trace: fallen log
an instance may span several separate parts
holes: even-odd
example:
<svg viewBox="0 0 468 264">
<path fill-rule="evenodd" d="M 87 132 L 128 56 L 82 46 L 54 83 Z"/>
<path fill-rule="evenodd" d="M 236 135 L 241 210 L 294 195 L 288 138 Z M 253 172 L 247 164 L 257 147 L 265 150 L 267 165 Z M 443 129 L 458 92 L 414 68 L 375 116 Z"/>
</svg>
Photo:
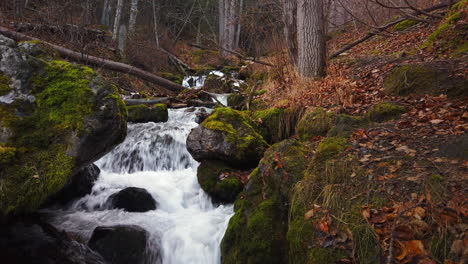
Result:
<svg viewBox="0 0 468 264">
<path fill-rule="evenodd" d="M 39 41 L 43 44 L 55 50 L 62 56 L 73 61 L 95 66 L 101 67 L 105 69 L 123 73 L 132 75 L 144 80 L 158 85 L 172 92 L 179 92 L 185 89 L 183 86 L 163 78 L 130 65 L 101 58 L 82 53 L 76 52 L 66 48 L 50 43 L 41 40 L 24 34 L 13 31 L 3 27 L 0 27 L 0 34 L 2 34 L 17 41 L 30 41 L 32 40 Z"/>
<path fill-rule="evenodd" d="M 141 104 L 150 106 L 156 104 L 169 104 L 171 103 L 171 99 L 168 97 L 162 97 L 164 98 L 150 99 L 124 99 L 124 101 L 127 106 L 140 105 L 142 105 Z"/>
<path fill-rule="evenodd" d="M 335 58 L 344 52 L 368 40 L 384 31 L 392 26 L 393 26 L 403 21 L 409 19 L 406 17 L 402 17 L 392 21 L 387 24 L 377 28 L 374 30 L 369 32 L 363 37 L 362 38 L 348 44 L 343 47 L 329 56 L 329 60 Z M 443 3 L 431 7 L 426 9 L 415 11 L 411 14 L 415 16 L 421 14 L 434 11 L 439 9 L 444 8 L 449 6 L 449 3 Z M 454 1 L 454 3 L 458 2 L 459 1 Z"/>
</svg>

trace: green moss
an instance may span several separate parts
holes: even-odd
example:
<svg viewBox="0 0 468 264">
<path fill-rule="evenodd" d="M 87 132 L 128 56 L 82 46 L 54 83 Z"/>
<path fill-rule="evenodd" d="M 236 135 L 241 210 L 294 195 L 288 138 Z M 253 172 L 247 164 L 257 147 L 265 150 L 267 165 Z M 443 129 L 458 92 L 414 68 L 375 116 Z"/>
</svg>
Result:
<svg viewBox="0 0 468 264">
<path fill-rule="evenodd" d="M 317 264 L 334 263 L 339 260 L 347 257 L 347 255 L 345 251 L 341 249 L 331 248 L 313 248 L 312 250 L 311 248 L 308 258 L 309 258 L 307 264 Z"/>
<path fill-rule="evenodd" d="M 236 66 L 224 66 L 220 71 L 227 74 L 234 72 L 236 72 L 240 70 L 240 67 Z"/>
<path fill-rule="evenodd" d="M 430 35 L 422 46 L 422 48 L 430 48 L 434 46 L 438 42 L 438 47 L 441 52 L 449 51 L 453 57 L 454 56 L 463 52 L 466 52 L 467 48 L 466 40 L 463 36 L 467 29 L 466 25 L 456 26 L 458 21 L 462 21 L 464 19 L 467 3 L 465 0 L 459 2 L 454 5 L 451 10 L 448 14 L 442 21 L 435 31 Z"/>
<path fill-rule="evenodd" d="M 233 93 L 228 96 L 227 101 L 228 106 L 232 107 L 236 109 L 241 110 L 245 107 L 245 101 L 246 99 L 244 95 L 240 93 Z"/>
<path fill-rule="evenodd" d="M 383 102 L 374 106 L 366 113 L 366 117 L 371 121 L 374 122 L 383 122 L 395 119 L 398 119 L 401 114 L 406 112 L 406 109 L 404 107 L 385 102 Z"/>
<path fill-rule="evenodd" d="M 223 263 L 279 263 L 287 263 L 287 237 L 288 199 L 292 187 L 298 180 L 302 179 L 306 164 L 307 148 L 296 140 L 286 140 L 272 146 L 265 154 L 258 167 L 251 173 L 249 182 L 245 190 L 239 197 L 235 204 L 236 213 L 231 219 L 225 236 L 222 243 L 222 249 Z"/>
<path fill-rule="evenodd" d="M 281 132 L 284 128 L 284 121 L 286 110 L 277 108 L 273 108 L 265 110 L 254 112 L 253 117 L 254 120 L 260 123 L 264 137 L 268 142 L 277 142 L 283 139 L 282 137 L 284 133 Z"/>
<path fill-rule="evenodd" d="M 239 179 L 232 173 L 234 170 L 223 162 L 219 161 L 208 161 L 202 161 L 197 171 L 197 175 L 199 183 L 203 190 L 213 198 L 215 202 L 228 203 L 232 203 L 240 192 L 242 191 L 243 185 Z"/>
<path fill-rule="evenodd" d="M 142 104 L 140 105 L 128 106 L 126 107 L 128 114 L 128 121 L 137 123 L 154 122 L 166 122 L 168 119 L 168 110 L 166 104 L 157 104 L 150 107 Z"/>
<path fill-rule="evenodd" d="M 421 22 L 418 21 L 412 20 L 409 20 L 407 19 L 395 25 L 394 28 L 395 31 L 403 31 Z"/>
<path fill-rule="evenodd" d="M 10 86 L 11 82 L 11 79 L 7 76 L 0 73 L 0 96 L 2 96 L 6 95 L 12 91 L 13 90 Z"/>
<path fill-rule="evenodd" d="M 0 165 L 2 165 L 2 167 L 7 164 L 11 162 L 15 157 L 16 153 L 16 148 L 12 147 L 8 147 L 0 146 Z"/>
<path fill-rule="evenodd" d="M 255 160 L 257 157 L 259 152 L 262 152 L 268 145 L 259 132 L 259 129 L 256 123 L 250 119 L 248 115 L 242 112 L 228 108 L 216 108 L 213 112 L 206 120 L 202 122 L 201 126 L 214 131 L 221 131 L 225 136 L 226 142 L 232 144 L 236 151 L 235 155 L 232 160 L 233 163 L 240 162 L 245 162 L 245 160 Z"/>
<path fill-rule="evenodd" d="M 169 80 L 174 82 L 178 84 L 182 84 L 184 76 L 183 76 L 179 74 L 175 74 L 166 72 L 162 72 L 164 73 L 161 73 L 161 77 L 162 77 Z"/>
<path fill-rule="evenodd" d="M 261 89 L 263 90 L 260 90 L 254 93 L 256 94 L 253 95 L 258 96 L 265 94 L 267 91 L 265 89 Z"/>
<path fill-rule="evenodd" d="M 401 65 L 394 68 L 391 73 L 386 80 L 384 84 L 385 92 L 391 95 L 409 95 L 410 93 L 429 92 L 436 90 L 438 86 L 438 83 L 436 77 L 436 73 L 431 69 L 422 65 Z"/>
<path fill-rule="evenodd" d="M 333 122 L 333 125 L 326 135 L 329 137 L 349 137 L 350 135 L 355 129 L 366 126 L 368 122 L 367 121 L 364 117 L 360 116 L 353 116 L 345 114 L 340 114 L 335 117 L 335 118 Z"/>
<path fill-rule="evenodd" d="M 328 137 L 321 141 L 317 147 L 316 152 L 314 158 L 317 161 L 322 161 L 330 159 L 336 157 L 336 155 L 340 153 L 346 149 L 349 145 L 348 139 L 347 138 L 335 137 Z"/>
<path fill-rule="evenodd" d="M 307 111 L 297 125 L 296 131 L 298 135 L 301 140 L 306 141 L 311 139 L 317 136 L 325 136 L 332 126 L 333 115 L 328 113 L 322 108 L 318 108 L 312 111 Z"/>
<path fill-rule="evenodd" d="M 302 215 L 300 215 L 290 222 L 288 226 L 287 238 L 289 247 L 289 263 L 308 263 L 308 255 L 309 249 L 313 247 L 313 241 L 315 238 L 315 233 L 310 221 L 305 220 Z"/>
<path fill-rule="evenodd" d="M 91 100 L 93 93 L 90 87 L 96 83 L 91 83 L 96 77 L 95 73 L 89 68 L 76 65 L 61 61 L 43 61 L 31 81 L 31 91 L 37 100 L 33 103 L 25 101 L 18 101 L 8 106 L 0 106 L 0 112 L 5 113 L 0 116 L 1 124 L 12 131 L 13 135 L 6 144 L 13 146 L 18 150 L 12 159 L 10 153 L 6 164 L 0 172 L 0 216 L 34 211 L 51 195 L 57 192 L 64 186 L 75 167 L 75 159 L 68 154 L 76 137 L 84 132 L 83 122 L 94 110 L 94 104 Z M 24 113 L 18 117 L 15 113 L 18 106 Z"/>
</svg>

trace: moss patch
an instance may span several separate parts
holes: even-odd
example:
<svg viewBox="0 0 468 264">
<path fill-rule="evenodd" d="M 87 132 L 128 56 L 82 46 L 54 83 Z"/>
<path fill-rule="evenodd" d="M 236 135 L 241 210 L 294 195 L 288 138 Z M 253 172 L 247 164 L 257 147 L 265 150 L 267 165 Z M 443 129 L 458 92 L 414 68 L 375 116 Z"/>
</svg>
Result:
<svg viewBox="0 0 468 264">
<path fill-rule="evenodd" d="M 283 135 L 282 131 L 283 127 L 283 122 L 286 111 L 285 109 L 273 108 L 261 111 L 258 111 L 253 114 L 253 119 L 259 123 L 262 129 L 264 137 L 268 142 L 278 142 L 283 139 Z"/>
<path fill-rule="evenodd" d="M 245 101 L 246 99 L 244 95 L 240 93 L 233 93 L 228 96 L 227 101 L 228 106 L 242 111 L 245 106 Z"/>
<path fill-rule="evenodd" d="M 249 181 L 244 192 L 240 195 L 235 204 L 235 215 L 231 219 L 225 236 L 222 242 L 222 263 L 279 263 L 287 263 L 287 242 L 286 237 L 287 229 L 288 207 L 287 201 L 293 185 L 303 177 L 308 152 L 305 146 L 294 140 L 286 140 L 272 146 L 265 154 L 258 167 L 251 173 Z"/>
<path fill-rule="evenodd" d="M 143 105 L 127 106 L 128 116 L 128 121 L 136 123 L 155 122 L 166 122 L 168 119 L 168 110 L 166 104 L 157 104 L 150 107 Z"/>
<path fill-rule="evenodd" d="M 36 74 L 31 81 L 32 85 L 31 90 L 37 100 L 32 104 L 22 101 L 18 101 L 8 106 L 1 106 L 0 111 L 7 113 L 1 116 L 1 123 L 14 132 L 7 145 L 18 149 L 13 157 L 10 150 L 2 154 L 2 160 L 7 163 L 0 173 L 0 216 L 34 211 L 51 195 L 59 191 L 65 184 L 75 168 L 75 159 L 67 154 L 73 145 L 74 138 L 86 132 L 83 126 L 84 120 L 94 111 L 93 92 L 89 86 L 95 85 L 96 74 L 89 68 L 62 61 L 43 61 L 40 67 L 36 70 Z M 21 109 L 22 115 L 16 115 L 17 109 Z"/>
<path fill-rule="evenodd" d="M 330 159 L 334 157 L 338 154 L 345 150 L 349 145 L 349 142 L 347 138 L 337 137 L 328 137 L 321 141 L 317 147 L 314 159 L 318 161 L 322 161 Z"/>
<path fill-rule="evenodd" d="M 411 93 L 419 93 L 430 92 L 436 90 L 438 86 L 438 82 L 436 78 L 436 72 L 428 67 L 421 65 L 401 65 L 394 68 L 391 73 L 387 78 L 384 84 L 385 92 L 391 95 L 408 95 Z"/>
<path fill-rule="evenodd" d="M 375 122 L 383 122 L 391 120 L 398 119 L 399 118 L 401 114 L 406 112 L 406 109 L 404 107 L 385 102 L 382 102 L 372 107 L 366 114 L 366 116 L 370 121 Z"/>
<path fill-rule="evenodd" d="M 232 158 L 232 163 L 250 163 L 255 164 L 260 158 L 258 153 L 263 153 L 264 150 L 268 145 L 259 132 L 259 129 L 256 123 L 245 113 L 227 108 L 216 108 L 213 112 L 206 120 L 202 122 L 201 126 L 214 131 L 221 131 L 225 136 L 226 142 L 232 145 L 235 150 L 234 156 Z"/>
<path fill-rule="evenodd" d="M 296 131 L 298 135 L 301 140 L 306 141 L 311 139 L 317 136 L 325 136 L 332 126 L 333 118 L 333 114 L 328 114 L 323 108 L 319 108 L 315 110 L 307 111 L 299 122 L 298 122 Z"/>
<path fill-rule="evenodd" d="M 11 79 L 7 76 L 0 73 L 0 96 L 2 96 L 6 95 L 12 91 L 12 88 L 10 87 L 11 81 Z"/>
<path fill-rule="evenodd" d="M 210 161 L 202 161 L 197 171 L 197 175 L 199 183 L 202 188 L 206 193 L 210 195 L 215 202 L 226 203 L 230 203 L 234 202 L 237 196 L 243 189 L 243 185 L 237 176 L 233 173 L 233 169 L 223 162 L 219 161 Z"/>
<path fill-rule="evenodd" d="M 394 28 L 395 31 L 403 31 L 421 22 L 413 20 L 412 20 L 405 20 L 395 25 Z"/>
</svg>

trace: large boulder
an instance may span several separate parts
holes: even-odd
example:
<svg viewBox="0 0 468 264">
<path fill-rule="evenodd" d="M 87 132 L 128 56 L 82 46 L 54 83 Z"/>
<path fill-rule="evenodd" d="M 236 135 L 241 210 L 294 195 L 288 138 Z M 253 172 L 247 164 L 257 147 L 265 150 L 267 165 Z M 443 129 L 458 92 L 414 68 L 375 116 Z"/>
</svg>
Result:
<svg viewBox="0 0 468 264">
<path fill-rule="evenodd" d="M 155 123 L 162 122 L 166 122 L 168 119 L 168 110 L 166 104 L 156 104 L 151 107 L 141 104 L 143 105 L 127 106 L 128 114 L 128 122 L 138 123 L 155 122 Z"/>
<path fill-rule="evenodd" d="M 201 187 L 215 202 L 220 203 L 233 203 L 238 195 L 243 189 L 243 185 L 239 178 L 231 167 L 223 162 L 219 161 L 211 161 L 207 160 L 202 162 L 198 168 L 197 173 L 198 181 Z"/>
<path fill-rule="evenodd" d="M 220 94 L 227 93 L 231 93 L 233 89 L 232 82 L 232 81 L 225 77 L 221 77 L 217 75 L 213 74 L 211 74 L 207 76 L 207 77 L 202 88 L 204 91 L 214 93 Z"/>
<path fill-rule="evenodd" d="M 144 212 L 157 209 L 157 204 L 153 197 L 146 190 L 142 188 L 132 187 L 128 187 L 114 194 L 109 197 L 106 203 L 110 208 L 114 208 L 123 209 L 129 212 Z"/>
<path fill-rule="evenodd" d="M 95 161 L 111 150 L 116 145 L 122 142 L 126 135 L 126 110 L 115 86 L 110 84 L 96 74 L 92 69 L 63 61 L 51 60 L 42 55 L 38 58 L 27 52 L 34 49 L 21 49 L 10 39 L 0 36 L 0 71 L 10 90 L 0 95 L 0 138 L 1 152 L 7 151 L 9 159 L 0 159 L 0 217 L 11 214 L 34 211 L 49 197 L 62 189 L 79 170 Z"/>
<path fill-rule="evenodd" d="M 71 239 L 65 232 L 61 232 L 50 225 L 41 221 L 37 215 L 26 218 L 16 219 L 5 224 L 0 225 L 0 258 L 2 263 L 16 263 L 20 264 L 24 263 L 37 264 L 103 264 L 107 263 L 99 254 L 92 250 L 87 246 Z"/>
<path fill-rule="evenodd" d="M 116 225 L 118 226 L 98 227 L 94 230 L 91 238 L 88 243 L 89 247 L 98 252 L 110 263 L 115 264 L 127 264 L 132 263 L 136 264 L 144 262 L 147 242 L 149 234 L 139 226 L 131 225 Z"/>
<path fill-rule="evenodd" d="M 206 160 L 219 160 L 224 161 L 231 165 L 244 168 L 253 167 L 258 163 L 268 145 L 267 143 L 257 130 L 257 126 L 245 113 L 227 108 L 218 108 L 213 111 L 212 115 L 191 131 L 187 139 L 187 146 L 188 150 L 195 160 L 199 161 Z"/>
<path fill-rule="evenodd" d="M 289 201 L 293 186 L 303 178 L 307 163 L 308 150 L 303 144 L 295 140 L 286 140 L 272 146 L 267 150 L 258 167 L 251 173 L 249 182 L 235 203 L 235 215 L 231 218 L 221 245 L 222 264 L 242 263 L 259 264 L 267 263 L 276 264 L 288 263 L 288 244 L 286 236 L 289 212 Z"/>
<path fill-rule="evenodd" d="M 468 96 L 467 80 L 456 70 L 462 68 L 463 68 L 461 61 L 436 61 L 417 64 L 402 64 L 395 66 L 392 70 L 386 77 L 384 83 L 385 92 L 390 95 L 400 95 L 404 96 L 412 94 L 431 94 L 438 95 L 443 93 L 455 97 L 464 97 Z"/>
<path fill-rule="evenodd" d="M 66 204 L 75 199 L 86 196 L 86 195 L 91 193 L 94 183 L 98 178 L 100 173 L 100 169 L 96 165 L 92 164 L 87 166 L 82 169 L 76 174 L 71 177 L 71 181 L 54 197 L 52 202 L 56 202 L 60 204 Z"/>
</svg>

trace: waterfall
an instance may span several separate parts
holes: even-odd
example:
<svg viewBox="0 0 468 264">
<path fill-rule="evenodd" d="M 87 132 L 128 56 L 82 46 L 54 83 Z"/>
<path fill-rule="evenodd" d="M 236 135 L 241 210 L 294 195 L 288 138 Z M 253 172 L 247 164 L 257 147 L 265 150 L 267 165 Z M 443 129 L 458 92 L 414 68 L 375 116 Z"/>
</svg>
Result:
<svg viewBox="0 0 468 264">
<path fill-rule="evenodd" d="M 159 263 L 157 248 L 161 250 L 162 264 L 220 264 L 220 244 L 233 211 L 233 205 L 214 205 L 198 184 L 196 171 L 199 164 L 192 158 L 186 149 L 186 139 L 191 129 L 195 127 L 195 112 L 188 112 L 184 109 L 170 109 L 169 114 L 169 121 L 164 123 L 129 124 L 127 139 L 95 164 L 101 168 L 101 173 L 93 188 L 92 193 L 74 202 L 65 209 L 51 209 L 46 211 L 51 215 L 51 223 L 58 228 L 77 236 L 83 240 L 88 241 L 95 227 L 122 224 L 138 225 L 148 231 L 150 236 L 146 263 Z M 143 213 L 132 213 L 116 209 L 105 209 L 104 204 L 108 197 L 127 187 L 136 187 L 145 188 L 158 203 L 158 209 Z"/>
</svg>

